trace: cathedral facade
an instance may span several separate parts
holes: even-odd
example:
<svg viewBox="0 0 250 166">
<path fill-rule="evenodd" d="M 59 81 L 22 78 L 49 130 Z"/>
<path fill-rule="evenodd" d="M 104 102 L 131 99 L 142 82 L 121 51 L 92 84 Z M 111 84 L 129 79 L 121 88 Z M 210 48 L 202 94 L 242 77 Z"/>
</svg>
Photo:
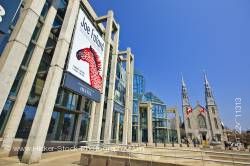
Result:
<svg viewBox="0 0 250 166">
<path fill-rule="evenodd" d="M 186 137 L 192 139 L 196 138 L 200 141 L 208 141 L 209 143 L 214 142 L 222 142 L 223 140 L 223 135 L 222 124 L 219 115 L 218 110 L 212 91 L 212 89 L 209 83 L 206 75 L 204 75 L 204 83 L 205 101 L 206 105 L 204 106 L 203 106 L 198 103 L 193 108 L 190 104 L 186 85 L 182 77 L 182 107 L 184 123 L 185 129 Z"/>
</svg>

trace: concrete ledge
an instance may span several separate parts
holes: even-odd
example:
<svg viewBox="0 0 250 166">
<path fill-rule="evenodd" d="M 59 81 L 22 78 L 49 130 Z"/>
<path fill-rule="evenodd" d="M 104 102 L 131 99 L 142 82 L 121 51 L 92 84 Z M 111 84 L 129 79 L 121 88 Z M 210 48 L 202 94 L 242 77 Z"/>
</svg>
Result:
<svg viewBox="0 0 250 166">
<path fill-rule="evenodd" d="M 163 162 L 153 161 L 145 159 L 130 158 L 128 157 L 120 156 L 108 155 L 90 154 L 86 153 L 83 153 L 81 154 L 80 165 L 83 166 L 122 166 L 132 165 L 139 166 L 145 166 L 149 165 L 158 166 L 181 166 L 183 165 Z"/>
</svg>

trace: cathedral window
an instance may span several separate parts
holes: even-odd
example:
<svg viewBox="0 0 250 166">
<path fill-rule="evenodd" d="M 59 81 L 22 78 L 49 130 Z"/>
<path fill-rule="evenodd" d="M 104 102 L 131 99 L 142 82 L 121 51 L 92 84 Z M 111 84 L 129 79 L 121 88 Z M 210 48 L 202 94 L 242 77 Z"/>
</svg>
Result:
<svg viewBox="0 0 250 166">
<path fill-rule="evenodd" d="M 188 128 L 191 128 L 191 125 L 189 117 L 187 120 L 188 124 Z"/>
<path fill-rule="evenodd" d="M 219 128 L 218 123 L 216 118 L 214 118 L 215 128 L 218 129 Z"/>
<path fill-rule="evenodd" d="M 209 91 L 208 93 L 208 97 L 211 97 L 211 93 Z"/>
<path fill-rule="evenodd" d="M 212 113 L 215 114 L 215 109 L 216 108 L 212 107 Z"/>
<path fill-rule="evenodd" d="M 198 118 L 198 122 L 199 128 L 204 129 L 206 129 L 207 128 L 205 118 L 204 116 L 200 114 L 199 116 L 198 114 L 197 120 Z"/>
</svg>

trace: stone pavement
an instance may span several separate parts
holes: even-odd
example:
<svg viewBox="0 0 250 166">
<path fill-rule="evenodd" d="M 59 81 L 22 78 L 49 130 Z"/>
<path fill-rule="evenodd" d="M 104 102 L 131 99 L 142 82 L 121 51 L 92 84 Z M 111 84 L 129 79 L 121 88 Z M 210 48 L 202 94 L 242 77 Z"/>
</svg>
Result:
<svg viewBox="0 0 250 166">
<path fill-rule="evenodd" d="M 201 151 L 189 150 L 182 148 L 178 149 L 164 148 L 153 148 L 140 147 L 138 148 L 130 149 L 129 152 L 133 152 L 128 156 L 132 159 L 133 158 L 138 159 L 143 161 L 146 160 L 157 161 L 167 163 L 186 165 L 194 166 L 222 166 L 229 165 L 243 165 L 241 164 L 236 164 L 232 162 L 228 163 L 220 161 L 230 161 L 232 156 L 228 156 L 230 153 L 218 153 Z M 104 150 L 92 151 L 86 151 L 78 149 L 74 151 L 59 151 L 55 152 L 43 153 L 42 158 L 39 163 L 31 165 L 38 166 L 76 166 L 80 164 L 80 158 L 82 153 L 89 154 L 104 156 L 123 156 L 127 153 L 116 152 L 112 152 Z M 20 163 L 20 159 L 16 156 L 12 157 L 0 157 L 0 166 L 27 166 L 27 164 Z M 242 153 L 243 157 L 235 154 L 235 158 L 240 162 L 248 162 L 249 164 L 242 164 L 245 166 L 250 165 L 249 159 L 250 161 L 249 153 Z M 116 151 L 122 149 L 117 149 L 114 147 Z M 203 161 L 202 159 L 207 159 L 207 161 Z M 240 157 L 243 160 L 239 160 Z"/>
<path fill-rule="evenodd" d="M 80 159 L 81 151 L 60 151 L 56 152 L 44 153 L 42 156 L 42 158 L 39 163 L 35 164 L 32 164 L 32 166 L 75 166 L 79 165 L 80 161 Z M 16 156 L 12 156 L 14 157 L 6 157 L 0 158 L 0 166 L 28 166 L 28 164 L 26 164 L 20 163 L 20 159 Z"/>
</svg>

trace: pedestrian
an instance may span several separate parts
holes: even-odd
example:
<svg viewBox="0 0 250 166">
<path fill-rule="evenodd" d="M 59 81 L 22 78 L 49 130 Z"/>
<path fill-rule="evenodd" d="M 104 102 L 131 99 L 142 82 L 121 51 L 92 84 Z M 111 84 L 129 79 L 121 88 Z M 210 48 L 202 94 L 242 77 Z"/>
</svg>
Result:
<svg viewBox="0 0 250 166">
<path fill-rule="evenodd" d="M 225 150 L 229 149 L 228 148 L 228 144 L 227 141 L 224 141 Z"/>
<path fill-rule="evenodd" d="M 192 141 L 194 147 L 196 147 L 195 140 L 195 138 L 193 138 Z"/>
</svg>

